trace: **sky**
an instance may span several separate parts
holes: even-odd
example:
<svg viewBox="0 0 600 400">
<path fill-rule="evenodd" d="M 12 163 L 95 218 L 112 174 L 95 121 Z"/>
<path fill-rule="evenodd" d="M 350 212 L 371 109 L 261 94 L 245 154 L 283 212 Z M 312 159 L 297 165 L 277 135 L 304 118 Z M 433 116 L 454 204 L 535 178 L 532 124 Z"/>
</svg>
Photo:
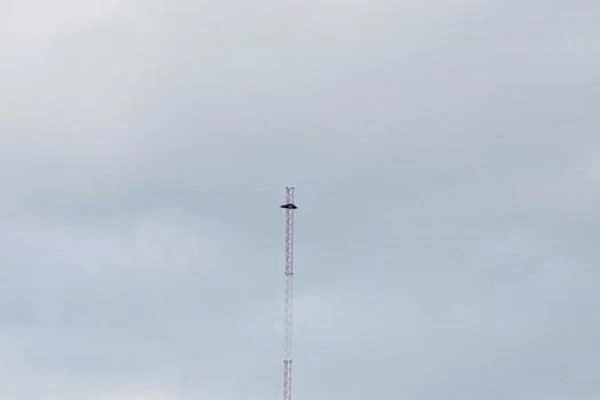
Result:
<svg viewBox="0 0 600 400">
<path fill-rule="evenodd" d="M 594 305 L 600 303 L 597 239 L 600 233 L 600 117 L 596 112 L 600 98 L 599 5 L 597 1 L 511 0 L 306 0 L 302 1 L 176 0 L 0 0 L 0 185 L 0 259 L 0 398 L 19 400 L 260 400 L 281 398 L 283 283 L 284 185 L 296 184 L 297 218 L 294 361 L 294 398 L 316 400 L 402 399 L 421 400 L 587 400 L 600 398 L 600 319 Z"/>
</svg>

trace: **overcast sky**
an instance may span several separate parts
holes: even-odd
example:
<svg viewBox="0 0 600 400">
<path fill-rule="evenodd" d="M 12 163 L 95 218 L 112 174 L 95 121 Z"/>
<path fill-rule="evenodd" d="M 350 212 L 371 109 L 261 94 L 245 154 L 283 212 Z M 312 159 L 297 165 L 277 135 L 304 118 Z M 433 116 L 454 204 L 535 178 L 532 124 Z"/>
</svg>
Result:
<svg viewBox="0 0 600 400">
<path fill-rule="evenodd" d="M 599 236 L 600 166 L 600 3 L 593 0 L 302 0 L 171 0 L 0 0 L 0 217 L 0 398 L 15 400 L 260 400 L 281 398 L 283 283 L 284 184 L 297 184 L 297 232 L 294 364 L 294 396 L 303 400 L 597 400 L 600 396 Z"/>
</svg>

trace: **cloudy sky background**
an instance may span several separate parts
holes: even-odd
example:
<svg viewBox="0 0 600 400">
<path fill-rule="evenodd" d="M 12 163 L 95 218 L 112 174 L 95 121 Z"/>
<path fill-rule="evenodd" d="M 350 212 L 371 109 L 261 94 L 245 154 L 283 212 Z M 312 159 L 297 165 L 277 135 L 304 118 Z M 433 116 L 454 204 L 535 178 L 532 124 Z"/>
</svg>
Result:
<svg viewBox="0 0 600 400">
<path fill-rule="evenodd" d="M 279 398 L 283 280 L 283 185 L 298 185 L 296 308 L 294 392 L 297 399 L 526 400 L 584 400 L 600 398 L 600 333 L 598 267 L 600 144 L 598 106 L 600 98 L 600 6 L 596 1 L 454 0 L 157 1 L 0 0 L 0 181 L 3 191 L 0 201 L 0 354 L 0 398 L 19 400 L 223 400 Z"/>
</svg>

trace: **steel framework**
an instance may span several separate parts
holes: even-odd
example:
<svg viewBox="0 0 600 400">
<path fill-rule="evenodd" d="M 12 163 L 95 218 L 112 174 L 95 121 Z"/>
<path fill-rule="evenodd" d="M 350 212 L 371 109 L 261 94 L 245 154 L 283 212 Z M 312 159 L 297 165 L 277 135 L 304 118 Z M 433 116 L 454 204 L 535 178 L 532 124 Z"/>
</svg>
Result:
<svg viewBox="0 0 600 400">
<path fill-rule="evenodd" d="M 285 297 L 284 320 L 284 346 L 283 369 L 283 400 L 292 400 L 292 348 L 293 326 L 293 286 L 294 282 L 293 278 L 294 274 L 294 222 L 296 206 L 294 202 L 295 187 L 291 186 L 286 186 L 286 203 L 280 207 L 285 209 L 286 216 L 285 221 Z"/>
</svg>

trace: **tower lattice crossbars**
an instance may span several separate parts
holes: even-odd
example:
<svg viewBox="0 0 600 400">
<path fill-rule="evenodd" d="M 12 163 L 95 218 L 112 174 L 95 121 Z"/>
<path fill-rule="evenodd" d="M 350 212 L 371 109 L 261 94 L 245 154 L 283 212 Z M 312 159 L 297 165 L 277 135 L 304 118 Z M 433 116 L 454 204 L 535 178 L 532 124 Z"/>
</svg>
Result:
<svg viewBox="0 0 600 400">
<path fill-rule="evenodd" d="M 294 202 L 294 196 L 295 188 L 292 186 L 286 186 L 286 203 L 280 207 L 284 208 L 286 213 L 285 226 L 285 301 L 284 328 L 284 346 L 283 369 L 283 400 L 292 400 L 292 348 L 293 326 L 293 292 L 294 260 L 294 213 L 297 208 Z"/>
</svg>

